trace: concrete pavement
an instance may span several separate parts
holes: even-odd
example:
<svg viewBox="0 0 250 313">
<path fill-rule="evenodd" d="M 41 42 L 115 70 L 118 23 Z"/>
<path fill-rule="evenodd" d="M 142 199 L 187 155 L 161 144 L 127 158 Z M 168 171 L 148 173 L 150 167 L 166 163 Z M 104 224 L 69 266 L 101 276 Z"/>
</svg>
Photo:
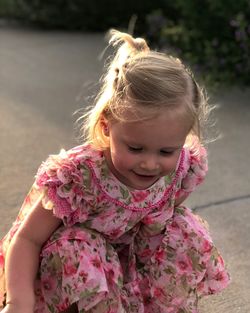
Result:
<svg viewBox="0 0 250 313">
<path fill-rule="evenodd" d="M 78 143 L 75 137 L 74 122 L 77 116 L 71 116 L 75 111 L 92 100 L 88 98 L 96 88 L 103 62 L 98 60 L 98 56 L 103 50 L 105 43 L 102 34 L 87 34 L 39 31 L 1 26 L 0 31 L 0 140 L 1 144 L 0 155 L 0 197 L 1 201 L 0 212 L 1 219 L 0 236 L 6 232 L 33 180 L 37 167 L 50 153 L 57 153 L 61 147 L 68 148 Z M 229 288 L 217 296 L 209 297 L 201 302 L 201 313 L 250 313 L 250 242 L 249 238 L 250 226 L 250 174 L 249 167 L 250 147 L 249 143 L 250 131 L 250 89 L 243 91 L 232 88 L 220 91 L 210 100 L 220 106 L 215 113 L 217 120 L 217 127 L 223 137 L 208 146 L 210 170 L 206 181 L 187 201 L 188 205 L 196 208 L 197 212 L 209 222 L 212 235 L 224 257 L 232 277 L 232 282 Z"/>
</svg>

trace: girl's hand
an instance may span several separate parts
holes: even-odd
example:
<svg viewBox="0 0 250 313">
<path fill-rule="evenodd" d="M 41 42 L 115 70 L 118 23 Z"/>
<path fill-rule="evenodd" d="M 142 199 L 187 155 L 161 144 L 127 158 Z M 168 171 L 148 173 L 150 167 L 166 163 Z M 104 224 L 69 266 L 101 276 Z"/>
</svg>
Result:
<svg viewBox="0 0 250 313">
<path fill-rule="evenodd" d="M 30 306 L 30 307 L 26 305 L 18 304 L 10 303 L 12 304 L 7 304 L 0 312 L 3 313 L 33 313 L 34 311 L 34 310 L 33 306 Z"/>
</svg>

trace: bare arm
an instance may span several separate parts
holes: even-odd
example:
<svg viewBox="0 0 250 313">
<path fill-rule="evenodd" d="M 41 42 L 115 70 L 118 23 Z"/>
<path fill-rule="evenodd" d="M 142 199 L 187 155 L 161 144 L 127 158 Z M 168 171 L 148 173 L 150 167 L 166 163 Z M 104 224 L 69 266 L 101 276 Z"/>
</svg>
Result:
<svg viewBox="0 0 250 313">
<path fill-rule="evenodd" d="M 47 210 L 42 207 L 41 200 L 39 200 L 35 205 L 32 211 L 14 237 L 9 248 L 6 258 L 6 278 L 7 300 L 7 306 L 4 312 L 18 312 L 33 313 L 33 308 L 35 303 L 34 288 L 34 281 L 37 273 L 39 261 L 39 255 L 41 248 L 44 243 L 61 223 L 59 219 L 54 216 L 52 210 Z"/>
</svg>

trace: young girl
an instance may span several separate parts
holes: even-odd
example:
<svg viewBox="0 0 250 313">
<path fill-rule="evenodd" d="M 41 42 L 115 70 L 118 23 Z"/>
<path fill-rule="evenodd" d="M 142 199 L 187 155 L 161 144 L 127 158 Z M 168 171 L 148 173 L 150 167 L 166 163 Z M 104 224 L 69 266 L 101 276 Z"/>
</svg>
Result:
<svg viewBox="0 0 250 313">
<path fill-rule="evenodd" d="M 222 259 L 214 245 L 205 224 L 187 208 L 181 205 L 184 200 L 203 180 L 207 171 L 206 149 L 201 144 L 203 122 L 209 112 L 205 97 L 192 75 L 179 60 L 167 55 L 150 50 L 144 40 L 139 38 L 134 39 L 129 34 L 112 31 L 111 44 L 119 46 L 104 78 L 103 85 L 95 106 L 89 111 L 84 128 L 86 139 L 85 144 L 49 157 L 39 168 L 34 185 L 25 200 L 13 227 L 1 242 L 0 257 L 0 292 L 4 307 L 3 313 L 89 312 L 94 313 L 197 313 L 197 301 L 201 296 L 217 293 L 228 285 L 229 278 Z"/>
</svg>

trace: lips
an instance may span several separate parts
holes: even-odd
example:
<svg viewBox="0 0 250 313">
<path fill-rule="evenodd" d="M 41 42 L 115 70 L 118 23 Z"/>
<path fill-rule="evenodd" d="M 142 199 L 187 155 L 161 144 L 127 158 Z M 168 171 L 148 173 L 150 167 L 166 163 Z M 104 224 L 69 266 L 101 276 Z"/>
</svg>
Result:
<svg viewBox="0 0 250 313">
<path fill-rule="evenodd" d="M 138 186 L 135 188 L 137 189 L 144 189 L 148 188 L 158 180 L 159 176 L 159 174 L 156 175 L 140 174 L 133 171 L 132 172 L 134 177 L 133 180 L 131 176 L 131 178 L 134 182 L 134 185 Z"/>
<path fill-rule="evenodd" d="M 135 175 L 141 178 L 148 179 L 153 179 L 157 177 L 159 175 L 152 175 L 142 174 L 134 172 L 133 172 Z"/>
<path fill-rule="evenodd" d="M 136 173 L 137 176 L 148 178 L 152 178 L 156 176 L 154 175 L 148 175 L 138 174 Z"/>
</svg>

